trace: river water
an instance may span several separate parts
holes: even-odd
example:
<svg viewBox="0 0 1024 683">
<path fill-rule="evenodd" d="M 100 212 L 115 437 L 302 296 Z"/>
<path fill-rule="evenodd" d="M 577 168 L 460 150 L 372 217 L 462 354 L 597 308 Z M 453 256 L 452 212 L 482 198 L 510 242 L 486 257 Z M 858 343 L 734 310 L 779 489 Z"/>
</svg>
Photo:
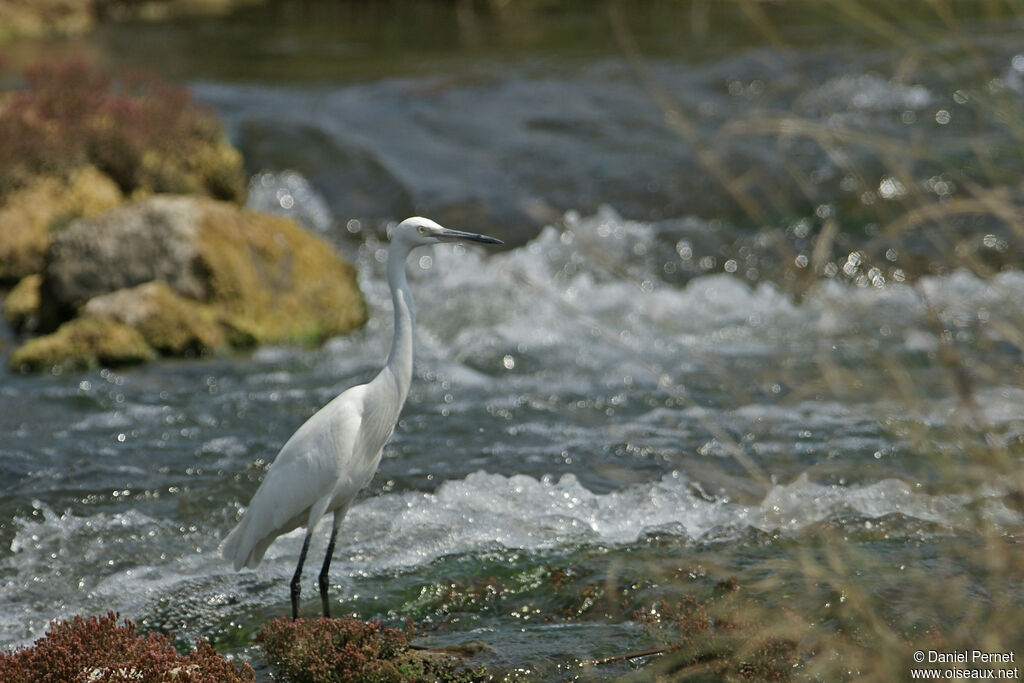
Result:
<svg viewBox="0 0 1024 683">
<path fill-rule="evenodd" d="M 890 42 L 858 24 L 777 9 L 754 23 L 739 10 L 661 2 L 625 20 L 613 10 L 502 19 L 449 6 L 385 3 L 390 11 L 305 3 L 251 10 L 232 18 L 118 26 L 48 51 L 86 50 L 109 63 L 160 67 L 189 84 L 197 99 L 218 111 L 254 173 L 250 204 L 295 215 L 356 263 L 372 316 L 366 328 L 317 348 L 263 348 L 250 354 L 34 377 L 0 375 L 0 645 L 15 646 L 39 637 L 51 619 L 114 609 L 148 627 L 212 637 L 221 649 L 255 661 L 251 635 L 266 618 L 288 612 L 287 586 L 302 539 L 299 531 L 277 541 L 258 570 L 233 573 L 216 552 L 281 445 L 303 421 L 342 389 L 370 378 L 384 358 L 392 329 L 384 270 L 386 221 L 421 212 L 457 228 L 495 233 L 509 243 L 501 252 L 449 246 L 419 250 L 409 261 L 410 280 L 418 310 L 416 374 L 408 403 L 377 475 L 350 510 L 335 554 L 332 594 L 339 611 L 392 620 L 416 618 L 434 645 L 484 640 L 484 662 L 553 681 L 573 675 L 577 661 L 649 647 L 655 640 L 630 615 L 678 590 L 701 593 L 730 576 L 770 606 L 819 610 L 831 593 L 801 574 L 792 550 L 830 530 L 852 546 L 898 622 L 957 623 L 904 568 L 927 565 L 960 577 L 971 593 L 992 589 L 991 578 L 972 561 L 945 549 L 989 538 L 1020 539 L 1024 515 L 996 470 L 959 477 L 964 462 L 989 449 L 1019 462 L 1024 440 L 1024 378 L 1021 371 L 1024 283 L 1012 226 L 977 216 L 963 234 L 924 230 L 899 243 L 926 264 L 915 277 L 898 256 L 873 272 L 843 252 L 815 283 L 803 278 L 817 235 L 839 215 L 838 246 L 871 249 L 904 202 L 930 192 L 955 196 L 981 139 L 992 167 L 980 174 L 995 187 L 1021 164 L 1012 124 L 968 106 L 986 92 L 1018 107 L 1024 75 L 1023 31 L 1004 17 L 967 16 L 958 31 L 988 36 L 968 50 L 936 20 L 908 24 L 905 42 Z M 782 117 L 864 135 L 846 148 L 764 133 L 714 135 Z M 1012 580 L 992 600 L 1021 604 L 1024 593 Z M 319 605 L 310 568 L 303 607 L 314 614 Z M 981 260 L 958 262 L 960 241 L 978 245 Z M 657 102 L 663 94 L 680 106 L 684 125 Z M 328 530 L 320 529 L 312 555 L 318 563 Z M 38 47 L 20 46 L 13 54 L 27 61 Z M 892 149 L 872 147 L 869 136 L 885 137 Z M 8 353 L 15 340 L 4 330 L 0 347 Z"/>
</svg>

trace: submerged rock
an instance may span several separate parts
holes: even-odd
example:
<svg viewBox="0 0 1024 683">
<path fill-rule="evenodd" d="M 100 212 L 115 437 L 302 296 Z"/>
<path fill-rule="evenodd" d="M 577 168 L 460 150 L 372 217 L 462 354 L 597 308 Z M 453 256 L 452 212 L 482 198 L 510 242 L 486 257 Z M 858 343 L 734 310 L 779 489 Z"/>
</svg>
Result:
<svg viewBox="0 0 1024 683">
<path fill-rule="evenodd" d="M 159 195 L 131 203 L 95 217 L 76 220 L 54 237 L 38 289 L 38 313 L 42 329 L 56 332 L 28 342 L 10 358 L 11 368 L 26 371 L 43 369 L 48 365 L 80 365 L 138 362 L 156 354 L 191 355 L 221 348 L 280 342 L 315 343 L 361 326 L 366 321 L 366 307 L 352 267 L 341 260 L 330 245 L 285 218 L 241 209 L 232 204 L 201 197 Z M 131 330 L 136 336 L 121 334 L 127 352 L 116 354 L 102 335 L 81 333 L 96 330 L 100 322 L 115 331 Z M 138 353 L 139 341 L 148 352 Z"/>
</svg>

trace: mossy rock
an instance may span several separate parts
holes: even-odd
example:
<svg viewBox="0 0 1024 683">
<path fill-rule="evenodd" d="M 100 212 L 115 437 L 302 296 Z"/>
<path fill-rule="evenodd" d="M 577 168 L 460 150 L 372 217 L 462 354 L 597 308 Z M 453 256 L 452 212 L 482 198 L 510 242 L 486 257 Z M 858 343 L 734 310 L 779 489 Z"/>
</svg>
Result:
<svg viewBox="0 0 1024 683">
<path fill-rule="evenodd" d="M 209 195 L 215 198 L 239 202 L 244 199 L 246 192 L 246 181 L 241 153 L 224 138 L 206 138 L 198 136 L 182 141 L 181 147 L 173 152 L 166 150 L 149 150 L 140 157 L 138 167 L 131 178 L 123 181 L 134 187 L 133 197 L 140 198 L 152 193 L 191 194 Z"/>
<path fill-rule="evenodd" d="M 117 185 L 108 177 L 91 166 L 85 166 L 71 173 L 66 177 L 51 175 L 40 176 L 22 188 L 8 193 L 0 204 L 0 276 L 0 282 L 15 282 L 24 277 L 42 270 L 46 252 L 50 244 L 52 231 L 65 225 L 74 218 L 92 216 L 122 204 L 123 196 Z"/>
<path fill-rule="evenodd" d="M 129 326 L 140 332 L 148 345 L 161 354 L 173 356 L 191 356 L 222 347 L 227 335 L 216 310 L 205 304 L 180 296 L 164 281 L 154 281 L 132 288 L 120 290 L 93 298 L 83 308 L 83 315 L 110 319 Z"/>
<path fill-rule="evenodd" d="M 36 38 L 77 35 L 87 32 L 95 26 L 96 0 L 0 0 L 0 43 L 13 39 Z"/>
<path fill-rule="evenodd" d="M 361 326 L 366 321 L 366 308 L 353 267 L 342 261 L 329 244 L 285 218 L 241 209 L 230 203 L 200 197 L 157 195 L 91 218 L 74 221 L 56 235 L 48 253 L 42 280 L 36 287 L 41 328 L 56 333 L 27 343 L 12 359 L 12 367 L 25 370 L 42 370 L 46 364 L 80 366 L 118 357 L 102 353 L 98 338 L 75 339 L 76 345 L 55 342 L 69 324 L 82 320 L 100 320 L 134 330 L 149 351 L 139 358 L 151 357 L 154 351 L 171 356 L 194 355 L 221 348 L 249 346 L 260 343 L 317 343 Z M 70 353 L 65 363 L 60 350 Z"/>
<path fill-rule="evenodd" d="M 206 272 L 196 247 L 196 228 L 199 218 L 198 204 L 183 197 L 155 196 L 146 200 L 129 203 L 92 218 L 73 221 L 55 236 L 48 252 L 41 291 L 41 322 L 43 331 L 51 331 L 64 321 L 74 317 L 86 302 L 98 296 L 157 280 L 163 280 L 180 295 L 199 300 L 207 299 Z"/>
<path fill-rule="evenodd" d="M 77 370 L 97 366 L 117 366 L 135 364 L 149 360 L 154 356 L 154 352 L 140 332 L 132 327 L 110 319 L 84 315 L 66 323 L 53 333 L 30 340 L 16 350 L 9 359 L 9 366 L 12 370 L 23 372 L 41 371 L 54 368 Z"/>
<path fill-rule="evenodd" d="M 357 284 L 355 269 L 341 260 L 329 244 L 286 218 L 241 209 L 233 204 L 200 197 L 158 195 L 122 206 L 95 218 L 76 221 L 54 239 L 44 277 L 41 306 L 60 320 L 73 316 L 92 297 L 163 279 L 179 296 L 211 305 L 231 328 L 259 343 L 318 342 L 361 326 L 366 321 L 366 307 Z"/>
<path fill-rule="evenodd" d="M 42 276 L 38 274 L 32 274 L 22 279 L 8 294 L 3 304 L 4 308 L 4 316 L 13 329 L 20 332 L 33 331 L 37 328 L 40 297 L 39 291 L 42 280 Z"/>
<path fill-rule="evenodd" d="M 259 343 L 297 342 L 316 343 L 359 327 L 366 322 L 366 306 L 357 283 L 355 269 L 341 260 L 331 246 L 287 218 L 249 211 L 240 211 L 229 204 L 207 200 L 195 200 L 201 208 L 198 225 L 197 244 L 200 259 L 208 273 L 208 301 L 220 307 L 236 329 L 249 333 Z"/>
</svg>

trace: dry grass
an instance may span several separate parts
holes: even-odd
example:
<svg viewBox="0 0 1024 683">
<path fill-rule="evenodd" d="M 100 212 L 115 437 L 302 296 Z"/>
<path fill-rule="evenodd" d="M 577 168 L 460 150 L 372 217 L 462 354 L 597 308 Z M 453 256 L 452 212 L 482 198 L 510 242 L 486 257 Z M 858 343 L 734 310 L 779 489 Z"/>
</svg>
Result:
<svg viewBox="0 0 1024 683">
<path fill-rule="evenodd" d="M 634 675 L 637 680 L 907 680 L 917 651 L 1016 653 L 1016 663 L 931 664 L 970 677 L 972 669 L 1017 669 L 1024 647 L 1020 578 L 1024 575 L 1024 482 L 1022 437 L 988 422 L 978 400 L 978 387 L 1023 387 L 1024 320 L 1008 312 L 953 324 L 943 301 L 931 299 L 925 278 L 964 269 L 983 281 L 1024 264 L 1024 186 L 1009 159 L 1024 157 L 1024 106 L 1019 93 L 1004 87 L 985 56 L 985 35 L 960 14 L 980 9 L 956 2 L 886 3 L 836 0 L 807 11 L 831 12 L 853 32 L 872 37 L 892 48 L 890 83 L 911 84 L 920 76 L 954 97 L 953 116 L 971 121 L 955 141 L 807 116 L 791 111 L 754 110 L 727 123 L 710 137 L 698 130 L 691 113 L 660 84 L 630 32 L 623 3 L 611 3 L 609 17 L 621 48 L 672 129 L 693 146 L 706 172 L 718 181 L 779 264 L 764 275 L 800 299 L 834 278 L 853 288 L 913 287 L 935 346 L 913 367 L 883 353 L 851 367 L 823 335 L 810 377 L 803 373 L 782 401 L 871 399 L 891 412 L 878 418 L 890 441 L 929 466 L 929 477 L 910 484 L 936 496 L 973 493 L 954 528 L 939 525 L 917 535 L 900 526 L 892 533 L 859 534 L 843 524 L 820 524 L 800 533 L 765 570 L 764 578 L 739 590 L 693 597 L 681 582 L 678 597 L 640 615 L 670 648 Z M 776 146 L 788 172 L 775 178 L 757 167 L 734 175 L 716 151 L 744 139 Z M 736 0 L 738 11 L 780 52 L 788 49 L 784 27 L 773 23 L 773 4 Z M 842 196 L 828 196 L 809 176 L 796 147 L 831 162 L 844 179 Z M 769 476 L 722 424 L 705 426 L 767 494 Z M 773 225 L 773 216 L 801 211 L 765 204 L 763 196 L 803 197 L 811 213 L 801 230 Z M 786 371 L 776 367 L 763 368 L 761 377 L 740 377 L 708 360 L 724 386 L 779 381 Z M 647 367 L 679 404 L 697 409 L 696 402 L 657 366 Z M 952 406 L 943 425 L 921 417 L 921 408 L 941 395 Z M 1018 3 L 986 3 L 987 10 L 1021 26 L 1024 10 Z M 997 524 L 983 502 L 986 496 L 1004 506 L 1011 519 Z M 652 565 L 655 581 L 671 581 Z"/>
</svg>

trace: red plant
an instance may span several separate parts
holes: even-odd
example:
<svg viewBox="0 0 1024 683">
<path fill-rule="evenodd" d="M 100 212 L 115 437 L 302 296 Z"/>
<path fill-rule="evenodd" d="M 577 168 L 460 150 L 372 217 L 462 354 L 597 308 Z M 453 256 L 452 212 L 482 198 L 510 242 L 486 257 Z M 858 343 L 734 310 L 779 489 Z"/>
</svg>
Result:
<svg viewBox="0 0 1024 683">
<path fill-rule="evenodd" d="M 373 681 L 402 680 L 396 667 L 387 661 L 408 650 L 408 638 L 401 630 L 383 627 L 376 621 L 365 623 L 355 618 L 303 620 L 278 618 L 269 622 L 258 637 L 268 662 L 274 665 L 284 676 L 287 681 L 307 683 L 326 683 L 332 681 Z"/>
<path fill-rule="evenodd" d="M 5 683 L 94 682 L 136 680 L 156 683 L 173 681 L 177 683 L 240 683 L 254 681 L 254 670 L 247 664 L 236 665 L 215 651 L 205 639 L 197 639 L 195 651 L 182 656 L 163 634 L 137 635 L 134 624 L 126 619 L 121 627 L 117 624 L 118 614 L 111 612 L 105 616 L 75 617 L 69 621 L 53 621 L 45 636 L 29 647 L 9 653 L 0 652 L 0 680 Z"/>
<path fill-rule="evenodd" d="M 376 621 L 365 622 L 348 617 L 340 619 L 319 618 L 314 620 L 277 618 L 267 623 L 259 636 L 267 663 L 272 665 L 283 682 L 296 683 L 473 683 L 491 679 L 484 668 L 468 670 L 448 657 L 433 656 L 410 649 L 408 636 L 402 630 L 383 627 Z"/>
<path fill-rule="evenodd" d="M 237 193 L 231 182 L 213 175 L 203 179 L 207 187 L 189 188 L 186 184 L 197 182 L 187 175 L 204 173 L 195 160 L 196 145 L 215 145 L 221 137 L 221 125 L 213 115 L 196 107 L 186 89 L 169 84 L 151 74 L 131 74 L 118 78 L 79 59 L 43 62 L 26 71 L 26 88 L 0 99 L 0 193 L 39 173 L 63 173 L 89 162 L 113 178 L 127 194 L 139 188 L 154 191 L 204 191 L 222 198 L 234 198 Z"/>
</svg>

